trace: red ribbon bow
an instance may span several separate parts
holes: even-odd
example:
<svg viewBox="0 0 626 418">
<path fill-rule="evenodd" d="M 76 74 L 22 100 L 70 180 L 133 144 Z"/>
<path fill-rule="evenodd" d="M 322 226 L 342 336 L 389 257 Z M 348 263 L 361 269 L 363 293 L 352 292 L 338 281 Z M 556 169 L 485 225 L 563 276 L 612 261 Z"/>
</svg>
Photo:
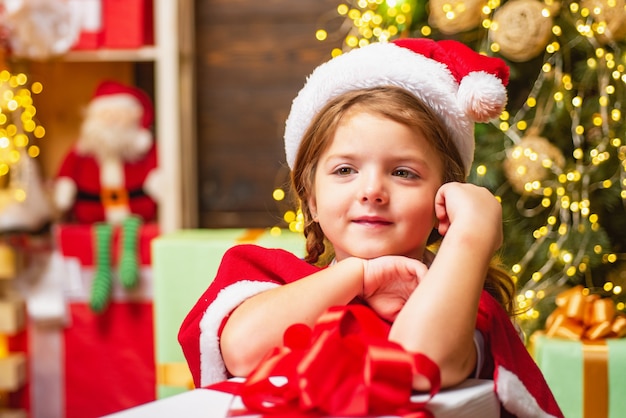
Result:
<svg viewBox="0 0 626 418">
<path fill-rule="evenodd" d="M 221 382 L 207 387 L 241 396 L 243 403 L 250 411 L 273 415 L 310 417 L 325 415 L 343 416 L 400 415 L 408 418 L 433 417 L 424 405 L 440 390 L 440 373 L 437 365 L 425 355 L 406 352 L 399 344 L 387 340 L 389 326 L 367 307 L 359 305 L 348 305 L 329 309 L 318 321 L 312 330 L 304 324 L 296 324 L 287 329 L 284 335 L 284 347 L 274 347 L 244 382 Z M 416 373 L 425 376 L 430 382 L 429 398 L 425 401 L 415 402 L 411 400 L 413 377 Z M 279 385 L 272 382 L 276 376 L 283 377 L 286 383 Z"/>
</svg>

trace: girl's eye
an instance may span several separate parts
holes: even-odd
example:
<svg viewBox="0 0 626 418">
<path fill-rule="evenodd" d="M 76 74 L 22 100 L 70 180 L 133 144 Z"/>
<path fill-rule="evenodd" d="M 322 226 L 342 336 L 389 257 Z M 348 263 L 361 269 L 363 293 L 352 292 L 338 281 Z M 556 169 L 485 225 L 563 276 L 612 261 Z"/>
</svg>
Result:
<svg viewBox="0 0 626 418">
<path fill-rule="evenodd" d="M 336 174 L 341 175 L 348 175 L 354 173 L 354 171 L 352 168 L 348 167 L 339 167 L 335 172 Z"/>
<path fill-rule="evenodd" d="M 395 176 L 405 178 L 417 178 L 416 174 L 406 169 L 397 169 L 393 171 L 392 175 Z"/>
</svg>

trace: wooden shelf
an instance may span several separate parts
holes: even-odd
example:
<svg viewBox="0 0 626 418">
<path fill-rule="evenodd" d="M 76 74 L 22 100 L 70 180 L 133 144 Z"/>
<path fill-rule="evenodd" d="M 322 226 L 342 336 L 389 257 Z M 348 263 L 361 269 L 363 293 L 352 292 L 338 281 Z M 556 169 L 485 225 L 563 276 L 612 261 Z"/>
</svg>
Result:
<svg viewBox="0 0 626 418">
<path fill-rule="evenodd" d="M 137 49 L 104 49 L 94 50 L 72 51 L 62 56 L 62 60 L 70 62 L 140 62 L 142 61 L 149 62 L 157 60 L 157 49 L 153 46 L 147 46 Z"/>
<path fill-rule="evenodd" d="M 37 104 L 42 114 L 51 119 L 48 131 L 44 166 L 48 169 L 47 175 L 53 176 L 66 150 L 70 147 L 78 132 L 77 122 L 82 118 L 82 105 L 90 99 L 90 94 L 98 79 L 112 76 L 124 80 L 133 79 L 133 63 L 146 63 L 154 66 L 154 100 L 159 168 L 161 172 L 161 188 L 165 197 L 159 204 L 159 225 L 164 233 L 187 227 L 195 226 L 196 211 L 195 164 L 193 106 L 193 9 L 193 0 L 154 0 L 154 44 L 135 49 L 103 49 L 70 51 L 64 55 L 47 60 L 24 61 L 24 65 L 29 65 L 34 78 L 47 85 Z"/>
</svg>

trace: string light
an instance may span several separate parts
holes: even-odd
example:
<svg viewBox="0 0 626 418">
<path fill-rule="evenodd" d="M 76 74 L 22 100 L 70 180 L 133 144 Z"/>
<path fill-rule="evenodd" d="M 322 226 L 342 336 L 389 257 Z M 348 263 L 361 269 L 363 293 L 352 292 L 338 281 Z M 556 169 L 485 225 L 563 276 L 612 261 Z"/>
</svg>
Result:
<svg viewBox="0 0 626 418">
<path fill-rule="evenodd" d="M 386 42 L 405 33 L 410 26 L 417 4 L 417 0 L 359 0 L 357 1 L 347 1 L 339 5 L 336 10 L 338 15 L 347 18 L 349 25 L 343 25 L 341 30 L 348 28 L 343 35 L 343 49 L 348 50 L 364 46 L 374 42 Z M 316 33 L 317 39 L 321 41 L 328 39 L 327 29 L 319 28 Z M 423 36 L 428 36 L 430 29 L 426 26 L 422 31 Z M 337 56 L 337 51 L 333 50 L 333 56 Z"/>
<path fill-rule="evenodd" d="M 29 173 L 22 173 L 19 169 L 21 158 L 36 158 L 40 152 L 39 147 L 32 142 L 33 138 L 40 139 L 45 136 L 45 129 L 35 119 L 37 111 L 33 103 L 32 94 L 39 94 L 44 89 L 40 82 L 34 82 L 29 88 L 28 77 L 22 73 L 13 74 L 7 70 L 1 70 L 0 75 L 0 210 L 8 201 L 24 201 L 26 197 L 25 182 L 23 178 Z"/>
</svg>

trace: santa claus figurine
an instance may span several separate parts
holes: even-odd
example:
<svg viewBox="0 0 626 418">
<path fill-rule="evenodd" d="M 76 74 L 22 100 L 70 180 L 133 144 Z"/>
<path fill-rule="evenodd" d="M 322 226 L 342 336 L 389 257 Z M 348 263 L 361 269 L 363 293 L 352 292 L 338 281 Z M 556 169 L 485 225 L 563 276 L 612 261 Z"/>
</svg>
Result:
<svg viewBox="0 0 626 418">
<path fill-rule="evenodd" d="M 151 100 L 142 90 L 113 81 L 105 81 L 98 86 L 87 108 L 79 138 L 62 163 L 55 183 L 54 198 L 57 208 L 71 221 L 83 224 L 93 224 L 94 228 L 96 249 L 94 281 L 92 287 L 90 305 L 95 312 L 102 312 L 108 304 L 112 288 L 112 278 L 110 250 L 113 226 L 121 226 L 121 254 L 119 260 L 119 278 L 124 287 L 133 288 L 138 282 L 137 244 L 139 227 L 144 222 L 156 220 L 158 189 L 156 148 L 150 128 L 153 120 L 153 109 Z"/>
</svg>

